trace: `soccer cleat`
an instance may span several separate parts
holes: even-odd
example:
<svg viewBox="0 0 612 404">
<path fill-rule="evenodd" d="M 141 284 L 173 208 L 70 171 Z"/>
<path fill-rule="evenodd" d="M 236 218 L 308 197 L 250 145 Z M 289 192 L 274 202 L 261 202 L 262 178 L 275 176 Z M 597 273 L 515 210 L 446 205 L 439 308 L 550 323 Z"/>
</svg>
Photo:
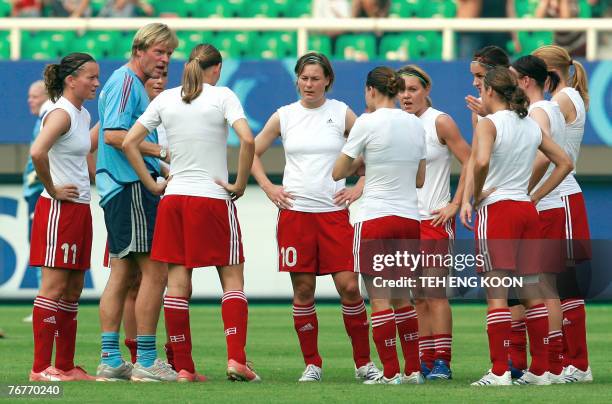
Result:
<svg viewBox="0 0 612 404">
<path fill-rule="evenodd" d="M 424 384 L 425 380 L 421 372 L 417 371 L 410 373 L 410 375 L 402 374 L 402 384 Z"/>
<path fill-rule="evenodd" d="M 593 380 L 592 372 L 590 366 L 584 371 L 581 370 L 570 364 L 565 370 L 564 383 L 575 383 L 592 382 Z"/>
<path fill-rule="evenodd" d="M 322 377 L 322 369 L 316 365 L 310 364 L 306 366 L 306 367 L 298 381 L 301 382 L 317 382 L 321 381 Z"/>
<path fill-rule="evenodd" d="M 386 378 L 381 372 L 381 374 L 377 379 L 364 381 L 363 384 L 372 385 L 377 384 L 381 384 L 398 385 L 403 383 L 403 376 L 400 374 L 396 374 L 394 377 L 390 378 Z"/>
<path fill-rule="evenodd" d="M 196 372 L 192 373 L 184 369 L 183 369 L 178 372 L 177 378 L 177 382 L 204 382 L 208 380 L 207 377 Z"/>
<path fill-rule="evenodd" d="M 512 386 L 512 380 L 510 375 L 510 371 L 506 371 L 503 375 L 499 376 L 495 375 L 490 369 L 481 379 L 471 384 L 473 386 Z"/>
<path fill-rule="evenodd" d="M 513 384 L 518 385 L 550 385 L 551 383 L 550 378 L 549 380 L 548 372 L 544 372 L 543 374 L 539 376 L 534 374 L 528 370 L 524 372 L 523 376 L 515 380 L 514 380 Z"/>
<path fill-rule="evenodd" d="M 355 378 L 363 380 L 373 380 L 379 378 L 382 373 L 376 366 L 373 362 L 370 362 L 365 365 L 355 369 Z M 320 374 L 319 377 L 320 380 Z"/>
<path fill-rule="evenodd" d="M 94 376 L 88 374 L 83 368 L 79 366 L 75 366 L 74 368 L 68 371 L 62 371 L 63 374 L 67 376 L 71 377 L 76 381 L 94 381 L 98 380 L 98 378 Z"/>
<path fill-rule="evenodd" d="M 552 385 L 553 384 L 562 384 L 566 383 L 564 379 L 564 373 L 562 370 L 561 373 L 558 375 L 555 374 L 551 372 L 548 372 L 548 377 Z"/>
<path fill-rule="evenodd" d="M 102 363 L 97 367 L 97 380 L 102 381 L 121 381 L 130 380 L 134 365 L 130 362 L 123 361 L 121 365 L 117 367 L 112 367 L 106 364 Z"/>
<path fill-rule="evenodd" d="M 138 361 L 134 366 L 130 380 L 137 382 L 149 382 L 172 381 L 177 381 L 177 373 L 163 361 L 158 358 L 155 361 L 153 365 L 149 367 L 143 367 Z"/>
<path fill-rule="evenodd" d="M 59 382 L 60 381 L 71 381 L 75 380 L 74 378 L 65 374 L 61 371 L 53 366 L 50 366 L 44 370 L 40 372 L 35 372 L 31 371 L 29 377 L 29 381 Z"/>
<path fill-rule="evenodd" d="M 226 373 L 229 380 L 236 381 L 256 382 L 260 382 L 261 378 L 254 372 L 249 362 L 245 364 L 241 364 L 236 361 L 232 359 L 228 361 L 227 369 Z"/>
<path fill-rule="evenodd" d="M 421 374 L 425 377 L 427 377 L 431 371 L 433 369 L 428 368 L 425 362 L 421 362 Z"/>
<path fill-rule="evenodd" d="M 518 379 L 522 377 L 525 371 L 517 368 L 512 365 L 512 361 L 510 360 L 509 359 L 508 363 L 511 374 L 511 378 L 514 379 Z"/>
<path fill-rule="evenodd" d="M 452 372 L 447 361 L 440 359 L 434 361 L 434 366 L 431 371 L 426 377 L 427 380 L 448 380 L 452 379 Z"/>
</svg>

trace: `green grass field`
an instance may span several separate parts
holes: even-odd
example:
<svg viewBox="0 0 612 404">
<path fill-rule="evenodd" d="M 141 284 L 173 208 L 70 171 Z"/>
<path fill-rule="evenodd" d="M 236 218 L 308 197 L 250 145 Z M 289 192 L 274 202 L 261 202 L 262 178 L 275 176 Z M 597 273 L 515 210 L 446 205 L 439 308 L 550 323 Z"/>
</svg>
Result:
<svg viewBox="0 0 612 404">
<path fill-rule="evenodd" d="M 232 383 L 225 379 L 226 352 L 219 305 L 194 305 L 191 310 L 194 359 L 198 370 L 209 377 L 210 382 L 187 384 L 156 384 L 76 382 L 64 384 L 64 395 L 62 401 L 81 402 L 173 402 L 230 401 L 247 402 L 397 402 L 401 401 L 434 402 L 548 402 L 552 401 L 596 403 L 612 401 L 612 305 L 588 305 L 588 333 L 591 365 L 595 380 L 593 384 L 545 386 L 517 386 L 497 388 L 475 388 L 468 385 L 479 378 L 489 367 L 487 342 L 484 323 L 485 307 L 481 305 L 454 305 L 453 380 L 422 385 L 380 386 L 364 386 L 354 379 L 351 350 L 343 325 L 339 305 L 321 305 L 317 307 L 320 328 L 319 345 L 324 362 L 323 382 L 318 384 L 298 384 L 297 380 L 304 368 L 292 322 L 290 305 L 254 305 L 250 309 L 248 355 L 263 380 L 261 384 Z M 31 325 L 20 321 L 32 309 L 25 305 L 0 306 L 1 325 L 7 336 L 0 340 L 0 383 L 26 383 L 32 360 L 32 346 Z M 95 372 L 100 348 L 97 306 L 83 305 L 80 310 L 78 342 L 76 363 L 83 365 L 89 372 Z M 162 341 L 163 328 L 159 328 L 158 341 Z M 372 346 L 372 358 L 379 364 L 377 356 Z M 130 357 L 124 349 L 124 357 Z"/>
</svg>

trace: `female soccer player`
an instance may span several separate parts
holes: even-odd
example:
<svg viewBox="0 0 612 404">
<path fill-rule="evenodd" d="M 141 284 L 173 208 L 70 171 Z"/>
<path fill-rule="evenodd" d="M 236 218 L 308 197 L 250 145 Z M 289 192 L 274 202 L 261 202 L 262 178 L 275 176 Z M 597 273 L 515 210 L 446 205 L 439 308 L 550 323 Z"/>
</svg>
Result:
<svg viewBox="0 0 612 404">
<path fill-rule="evenodd" d="M 542 136 L 541 130 L 535 121 L 527 116 L 528 99 L 519 87 L 513 74 L 506 67 L 496 67 L 488 71 L 483 81 L 482 101 L 484 109 L 489 115 L 479 121 L 475 131 L 471 159 L 473 163 L 473 187 L 465 187 L 460 218 L 467 227 L 471 221 L 472 209 L 471 195 L 478 210 L 475 238 L 478 242 L 478 253 L 484 257 L 484 266 L 478 269 L 493 286 L 487 288 L 488 313 L 487 318 L 487 329 L 492 369 L 472 386 L 511 385 L 511 378 L 508 363 L 508 348 L 511 330 L 511 317 L 507 299 L 508 288 L 495 283 L 501 282 L 513 273 L 530 276 L 541 272 L 537 240 L 540 236 L 539 221 L 535 205 L 557 186 L 572 168 L 572 163 L 563 150 L 548 136 Z M 540 296 L 538 283 L 523 284 L 522 304 L 526 307 L 527 324 L 532 358 L 529 384 L 550 384 L 547 374 L 548 352 L 545 340 L 548 335 L 548 313 Z M 528 186 L 536 153 L 539 148 L 556 166 L 547 179 L 532 195 L 528 195 Z"/>
<path fill-rule="evenodd" d="M 314 301 L 316 276 L 331 274 L 340 297 L 345 327 L 352 343 L 356 377 L 368 380 L 376 379 L 380 373 L 370 359 L 367 315 L 365 305 L 359 291 L 357 274 L 353 272 L 352 240 L 353 229 L 349 221 L 348 206 L 361 195 L 362 181 L 353 189 L 345 189 L 345 180 L 333 181 L 331 175 L 333 165 L 356 118 L 352 110 L 342 102 L 326 98 L 326 92 L 333 86 L 334 74 L 330 61 L 323 54 L 312 52 L 302 56 L 296 64 L 297 87 L 302 98 L 294 103 L 280 108 L 270 118 L 256 139 L 256 152 L 252 173 L 268 197 L 279 209 L 277 232 L 280 272 L 290 272 L 293 289 L 293 319 L 306 367 L 299 382 L 320 381 L 322 376 L 322 361 L 317 347 L 318 324 Z M 280 135 L 287 157 L 282 186 L 274 185 L 266 175 L 260 157 Z"/>
<path fill-rule="evenodd" d="M 431 79 L 425 71 L 416 65 L 409 65 L 399 69 L 398 74 L 404 79 L 405 89 L 399 93 L 400 106 L 404 111 L 414 114 L 421 119 L 426 133 L 426 174 L 424 186 L 417 190 L 420 218 L 420 237 L 424 251 L 428 253 L 445 255 L 449 253 L 449 240 L 454 240 L 455 226 L 455 218 L 461 203 L 465 176 L 460 177 L 456 193 L 452 201 L 450 191 L 450 178 L 451 152 L 465 168 L 470 155 L 470 149 L 452 118 L 448 115 L 433 108 L 429 96 L 432 84 Z M 444 288 L 422 290 L 423 296 L 415 301 L 419 325 L 419 346 L 422 353 L 421 362 L 421 370 L 425 377 L 431 380 L 452 378 L 450 367 L 451 358 L 452 326 L 451 310 Z M 446 277 L 449 268 L 426 268 L 423 275 L 429 277 Z"/>
<path fill-rule="evenodd" d="M 562 258 L 561 241 L 564 237 L 565 213 L 558 186 L 546 196 L 540 200 L 537 207 L 540 223 L 541 239 L 550 241 L 543 242 L 544 251 L 542 255 L 543 287 L 543 295 L 549 315 L 549 328 L 548 343 L 549 359 L 548 376 L 552 383 L 563 383 L 563 372 L 562 357 L 563 353 L 561 304 L 557 294 L 556 279 L 557 275 L 563 270 L 565 263 Z M 512 63 L 510 70 L 518 77 L 518 85 L 525 93 L 530 101 L 529 116 L 537 122 L 541 129 L 543 136 L 549 136 L 559 147 L 564 147 L 565 139 L 565 121 L 556 102 L 545 100 L 544 91 L 547 81 L 555 88 L 560 78 L 555 73 L 547 71 L 546 63 L 542 59 L 528 54 Z M 530 193 L 547 179 L 555 168 L 542 153 L 538 151 L 534 165 L 534 172 L 530 180 L 528 189 Z M 517 382 L 527 381 L 531 376 L 527 371 Z"/>
<path fill-rule="evenodd" d="M 365 156 L 365 186 L 360 215 L 355 222 L 354 251 L 356 271 L 362 272 L 372 307 L 373 338 L 385 371 L 378 379 L 364 381 L 368 384 L 380 384 L 423 383 L 418 354 L 418 328 L 416 311 L 410 303 L 408 292 L 405 288 L 393 293 L 377 284 L 381 277 L 375 276 L 371 253 L 379 253 L 383 251 L 371 251 L 369 240 L 395 239 L 400 240 L 419 240 L 420 235 L 419 222 L 420 218 L 416 188 L 422 186 L 425 179 L 425 132 L 419 118 L 395 108 L 395 99 L 405 86 L 404 81 L 395 71 L 386 67 L 377 67 L 368 73 L 365 88 L 365 100 L 370 113 L 362 115 L 355 123 L 333 169 L 333 178 L 337 181 L 353 174 L 362 163 L 359 155 Z M 405 364 L 403 375 L 401 374 L 396 349 L 396 332 L 399 333 Z M 387 244 L 380 247 L 386 250 Z"/>
<path fill-rule="evenodd" d="M 577 284 L 575 272 L 575 263 L 590 259 L 590 247 L 588 243 L 590 236 L 588 221 L 584 199 L 581 189 L 575 178 L 575 170 L 566 177 L 559 188 L 565 209 L 565 236 L 567 240 L 568 260 L 568 269 L 558 279 L 558 285 L 561 296 L 564 323 L 563 330 L 565 349 L 564 357 L 565 375 L 565 382 L 590 382 L 593 378 L 589 363 L 586 336 L 586 315 L 583 298 Z M 557 73 L 561 80 L 556 86 L 552 86 L 548 89 L 552 94 L 552 100 L 558 103 L 565 119 L 566 129 L 565 149 L 575 165 L 577 161 L 584 131 L 589 100 L 587 76 L 584 68 L 580 62 L 572 59 L 566 50 L 558 46 L 543 46 L 532 53 L 544 60 L 549 70 Z M 570 67 L 574 66 L 574 73 L 570 76 Z"/>
<path fill-rule="evenodd" d="M 82 106 L 85 100 L 94 99 L 99 85 L 99 66 L 89 54 L 73 53 L 64 57 L 59 64 L 48 65 L 44 72 L 45 85 L 51 100 L 55 103 L 43 119 L 40 133 L 31 148 L 32 160 L 38 177 L 45 188 L 37 204 L 34 216 L 30 257 L 30 265 L 42 267 L 42 281 L 38 296 L 34 299 L 33 320 L 34 344 L 34 364 L 29 377 L 30 381 L 96 380 L 81 368 L 74 365 L 74 358 L 77 328 L 78 301 L 83 288 L 85 271 L 89 269 L 92 238 L 92 221 L 90 207 L 90 183 L 87 164 L 87 156 L 92 149 L 92 140 L 89 133 L 90 113 Z M 56 346 L 55 368 L 50 365 L 54 341 Z"/>
<path fill-rule="evenodd" d="M 227 376 L 232 380 L 259 381 L 259 377 L 247 364 L 245 351 L 248 313 L 248 303 L 244 293 L 243 256 L 240 228 L 233 201 L 243 195 L 246 186 L 254 151 L 253 137 L 238 98 L 231 90 L 225 87 L 215 87 L 221 73 L 222 59 L 218 50 L 210 44 L 200 44 L 193 49 L 184 70 L 181 86 L 165 91 L 154 99 L 145 112 L 130 130 L 123 144 L 126 155 L 145 186 L 154 194 L 166 193 L 160 204 L 152 248 L 152 259 L 168 263 L 168 287 L 164 302 L 166 325 L 174 356 L 174 366 L 178 373 L 177 381 L 204 381 L 204 377 L 196 373 L 191 353 L 192 348 L 189 318 L 192 268 L 216 266 L 223 290 L 222 311 L 228 354 Z M 165 126 L 172 160 L 170 182 L 158 183 L 149 175 L 138 148 L 147 134 L 161 124 Z M 241 140 L 237 178 L 234 184 L 227 184 L 228 173 L 226 156 L 227 126 L 229 122 Z"/>
</svg>

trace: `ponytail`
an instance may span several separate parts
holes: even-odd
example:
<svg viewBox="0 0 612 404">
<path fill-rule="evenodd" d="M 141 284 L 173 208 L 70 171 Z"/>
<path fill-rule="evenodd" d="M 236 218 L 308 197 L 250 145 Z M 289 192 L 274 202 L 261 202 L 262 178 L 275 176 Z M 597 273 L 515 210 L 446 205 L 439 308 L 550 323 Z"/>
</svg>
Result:
<svg viewBox="0 0 612 404">
<path fill-rule="evenodd" d="M 488 71 L 484 79 L 484 85 L 486 89 L 492 88 L 499 96 L 502 100 L 508 104 L 508 108 L 516 113 L 520 118 L 524 118 L 528 115 L 529 99 L 523 90 L 519 87 L 515 76 L 511 73 L 509 69 L 505 67 L 497 66 Z"/>
<path fill-rule="evenodd" d="M 370 71 L 367 76 L 366 82 L 366 86 L 376 88 L 381 93 L 389 98 L 393 98 L 397 96 L 397 94 L 405 89 L 405 83 L 402 77 L 389 67 L 379 66 Z"/>
<path fill-rule="evenodd" d="M 588 82 L 587 75 L 585 70 L 582 64 L 579 61 L 571 60 L 575 70 L 572 80 L 571 86 L 577 90 L 583 100 L 587 110 L 589 105 Z"/>
<path fill-rule="evenodd" d="M 548 92 L 552 92 L 559 86 L 561 79 L 557 73 L 553 71 L 548 71 L 548 81 L 549 79 L 548 86 Z"/>
<path fill-rule="evenodd" d="M 524 92 L 520 87 L 516 86 L 513 91 L 510 92 L 509 97 L 505 97 L 509 105 L 509 109 L 515 112 L 521 118 L 525 118 L 528 114 L 529 99 Z"/>
<path fill-rule="evenodd" d="M 48 94 L 51 101 L 56 102 L 61 96 L 63 92 L 64 83 L 62 78 L 60 78 L 59 74 L 60 64 L 50 64 L 45 67 L 44 72 L 44 82 L 47 94 Z"/>
<path fill-rule="evenodd" d="M 95 62 L 94 58 L 88 54 L 75 52 L 63 57 L 59 64 L 50 64 L 45 67 L 43 75 L 44 75 L 44 79 L 45 87 L 50 99 L 55 102 L 62 96 L 64 88 L 64 81 L 69 75 L 76 76 L 82 67 L 84 65 L 89 62 Z"/>
<path fill-rule="evenodd" d="M 210 67 L 215 66 L 223 62 L 220 52 L 212 45 L 208 44 L 198 44 L 192 51 L 190 55 L 189 60 L 184 70 L 182 80 L 182 87 L 181 94 L 183 102 L 189 104 L 201 94 L 204 82 L 202 72 Z"/>
</svg>

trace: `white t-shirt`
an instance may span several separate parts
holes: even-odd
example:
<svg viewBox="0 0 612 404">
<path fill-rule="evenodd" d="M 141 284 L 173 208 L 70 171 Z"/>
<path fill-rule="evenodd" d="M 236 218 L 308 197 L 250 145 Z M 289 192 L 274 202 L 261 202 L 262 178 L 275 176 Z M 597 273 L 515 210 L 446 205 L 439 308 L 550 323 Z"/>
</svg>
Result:
<svg viewBox="0 0 612 404">
<path fill-rule="evenodd" d="M 416 188 L 416 177 L 420 161 L 426 158 L 425 131 L 421 122 L 417 117 L 398 109 L 382 108 L 372 113 L 364 114 L 357 119 L 342 150 L 343 153 L 352 158 L 356 158 L 361 154 L 365 155 L 366 177 L 360 212 L 355 223 L 387 216 L 398 216 L 420 221 Z"/>
<path fill-rule="evenodd" d="M 576 119 L 572 122 L 566 125 L 566 130 L 565 134 L 566 138 L 565 146 L 565 150 L 573 161 L 574 167 L 576 166 L 579 154 L 581 142 L 584 134 L 586 118 L 586 109 L 584 101 L 577 90 L 571 87 L 564 87 L 561 91 L 569 97 L 573 104 L 576 110 Z M 566 196 L 582 192 L 580 187 L 575 178 L 576 171 L 575 167 L 571 174 L 566 177 L 559 186 L 560 196 Z"/>
<path fill-rule="evenodd" d="M 422 220 L 430 220 L 435 216 L 430 212 L 445 207 L 450 201 L 450 183 L 451 153 L 448 147 L 440 142 L 438 136 L 436 128 L 436 121 L 439 116 L 444 115 L 444 113 L 435 109 L 430 107 L 419 117 L 424 127 L 426 135 L 426 171 L 425 182 L 422 188 L 417 189 L 420 216 Z"/>
<path fill-rule="evenodd" d="M 336 193 L 345 187 L 345 180 L 335 182 L 332 178 L 332 172 L 334 164 L 346 141 L 344 136 L 347 105 L 342 102 L 329 99 L 322 106 L 313 109 L 305 108 L 299 101 L 278 109 L 281 131 L 281 136 L 284 148 L 286 162 L 283 179 L 283 188 L 295 197 L 291 210 L 306 212 L 328 212 L 341 210 L 346 207 L 334 205 L 333 198 Z"/>
<path fill-rule="evenodd" d="M 515 112 L 508 110 L 502 110 L 489 115 L 485 118 L 492 121 L 496 129 L 496 135 L 490 160 L 488 173 L 483 187 L 483 191 L 494 189 L 496 190 L 481 202 L 481 207 L 503 200 L 530 201 L 527 191 L 537 150 L 542 141 L 542 132 L 537 123 L 531 117 L 520 118 Z"/>
<path fill-rule="evenodd" d="M 48 154 L 51 176 L 54 186 L 71 184 L 77 187 L 80 196 L 73 202 L 89 204 L 91 198 L 89 172 L 88 174 L 87 156 L 91 149 L 91 140 L 89 135 L 90 123 L 90 113 L 82 106 L 80 110 L 64 97 L 60 97 L 47 111 L 41 125 L 41 131 L 52 110 L 60 109 L 68 113 L 70 120 L 70 127 L 68 131 L 57 139 L 50 149 Z M 45 188 L 41 196 L 52 199 Z"/>
<path fill-rule="evenodd" d="M 156 129 L 157 129 L 158 139 L 158 144 L 162 147 L 168 149 L 168 142 L 166 132 L 164 127 L 161 123 Z M 169 170 L 170 166 L 169 164 L 164 161 L 160 159 L 160 165 L 165 168 Z M 162 182 L 165 180 L 162 176 L 158 177 L 158 182 Z"/>
<path fill-rule="evenodd" d="M 239 119 L 246 118 L 243 109 L 236 95 L 228 87 L 216 87 L 204 83 L 202 93 L 189 104 L 182 101 L 181 87 L 165 90 L 152 101 L 138 121 L 150 132 L 163 123 L 165 128 L 172 161 L 170 171 L 171 179 L 164 195 L 181 195 L 205 197 L 220 199 L 230 199 L 228 192 L 222 187 L 216 184 L 215 180 L 228 181 L 227 150 L 228 124 L 232 125 Z"/>
<path fill-rule="evenodd" d="M 541 100 L 530 105 L 529 112 L 536 108 L 540 108 L 547 114 L 549 121 L 552 140 L 561 147 L 564 148 L 565 138 L 565 125 L 564 118 L 556 102 L 545 100 Z M 560 196 L 559 187 L 557 187 L 542 199 L 540 201 L 536 206 L 538 211 L 542 211 L 557 208 L 562 208 L 564 205 Z M 555 167 L 553 163 L 550 163 L 545 174 L 534 189 L 539 189 L 542 185 L 550 176 Z"/>
</svg>

